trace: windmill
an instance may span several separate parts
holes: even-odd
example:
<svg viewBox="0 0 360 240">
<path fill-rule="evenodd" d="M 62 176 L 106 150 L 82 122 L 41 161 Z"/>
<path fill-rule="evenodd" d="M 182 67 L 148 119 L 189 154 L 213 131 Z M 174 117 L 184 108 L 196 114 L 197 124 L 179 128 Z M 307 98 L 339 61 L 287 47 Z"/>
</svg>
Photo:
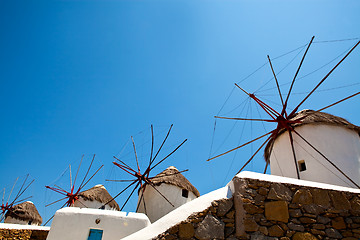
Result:
<svg viewBox="0 0 360 240">
<path fill-rule="evenodd" d="M 10 211 L 12 211 L 12 207 L 25 201 L 31 198 L 31 196 L 22 198 L 25 192 L 31 185 L 34 181 L 34 179 L 29 182 L 28 177 L 29 179 L 29 174 L 27 174 L 24 180 L 16 194 L 12 199 L 12 196 L 13 192 L 19 180 L 19 177 L 17 178 L 16 179 L 10 191 L 10 192 L 6 198 L 6 190 L 4 187 L 2 197 L 2 202 L 0 207 L 1 209 L 1 213 L 0 222 L 1 222 L 5 219 L 5 215 Z M 6 201 L 5 202 L 5 197 L 6 199 Z"/>
<path fill-rule="evenodd" d="M 94 154 L 91 161 L 89 166 L 87 169 L 86 173 L 81 181 L 81 182 L 77 187 L 77 180 L 84 156 L 84 154 L 82 157 L 75 175 L 74 180 L 72 180 L 72 176 L 71 165 L 69 165 L 69 166 L 70 187 L 67 191 L 66 188 L 55 184 L 52 186 L 45 186 L 46 188 L 51 190 L 63 196 L 63 197 L 44 206 L 46 207 L 50 206 L 61 201 L 66 200 L 65 203 L 59 208 L 74 206 L 75 202 L 79 199 L 79 195 L 81 192 L 90 181 L 100 170 L 103 166 L 102 164 L 89 178 L 88 176 L 92 167 L 95 158 L 95 154 Z M 53 217 L 53 216 L 44 224 L 46 225 Z M 79 201 L 80 204 L 84 205 L 85 204 Z"/>
<path fill-rule="evenodd" d="M 307 127 L 307 131 L 300 129 L 301 126 L 313 126 L 319 122 L 323 125 L 341 126 L 345 133 L 335 133 L 344 135 L 344 140 L 349 141 L 357 146 L 359 139 L 360 128 L 343 119 L 323 112 L 325 110 L 342 102 L 360 94 L 360 92 L 355 93 L 315 111 L 307 110 L 298 112 L 303 103 L 314 93 L 359 44 L 359 40 L 346 54 L 317 84 L 294 108 L 289 111 L 289 100 L 299 72 L 309 49 L 314 40 L 313 36 L 307 47 L 288 90 L 284 97 L 269 55 L 268 60 L 276 85 L 281 107 L 278 111 L 253 93 L 248 92 L 237 84 L 235 84 L 236 88 L 244 93 L 260 107 L 266 114 L 269 118 L 251 118 L 237 117 L 215 116 L 215 118 L 236 120 L 243 121 L 272 123 L 275 127 L 270 131 L 236 147 L 213 157 L 209 158 L 208 161 L 219 157 L 251 144 L 261 139 L 266 139 L 245 163 L 238 172 L 242 171 L 254 158 L 260 151 L 261 149 L 265 148 L 265 156 L 266 164 L 264 174 L 270 164 L 272 172 L 279 165 L 286 163 L 289 166 L 283 171 L 291 171 L 295 173 L 290 176 L 300 179 L 318 180 L 316 175 L 321 175 L 320 181 L 330 183 L 334 182 L 331 180 L 324 180 L 326 174 L 332 174 L 340 179 L 336 184 L 360 188 L 360 179 L 353 180 L 354 176 L 358 178 L 358 169 L 346 171 L 342 170 L 343 164 L 335 159 L 334 151 L 322 151 L 327 147 L 321 147 L 321 143 L 327 140 L 323 132 L 321 134 L 322 139 L 316 139 L 305 133 L 306 132 L 311 132 L 311 128 Z M 319 174 L 319 169 L 312 169 L 313 173 L 311 175 L 301 172 L 306 170 L 306 166 L 305 162 L 302 158 L 306 154 L 300 154 L 301 150 L 313 159 L 320 163 L 315 166 L 320 166 L 321 170 Z M 356 147 L 352 147 L 352 161 L 360 168 L 359 154 Z M 342 153 L 347 152 L 348 148 L 341 148 Z M 280 162 L 275 162 L 283 156 Z M 281 175 L 280 170 L 275 173 Z M 319 162 L 320 157 L 324 162 Z M 281 143 L 279 139 L 284 139 Z"/>
<path fill-rule="evenodd" d="M 149 161 L 146 168 L 143 170 L 140 169 L 140 166 L 137 151 L 133 137 L 131 137 L 132 146 L 135 159 L 136 163 L 136 169 L 133 169 L 131 166 L 115 156 L 114 157 L 115 161 L 112 163 L 131 176 L 132 176 L 132 179 L 124 180 L 108 180 L 106 181 L 121 182 L 128 182 L 129 184 L 112 199 L 114 199 L 121 195 L 128 189 L 132 187 L 132 190 L 126 199 L 124 203 L 120 209 L 121 212 L 135 191 L 138 189 L 139 195 L 138 203 L 137 204 L 136 211 L 137 213 L 141 204 L 144 210 L 145 215 L 147 213 L 146 206 L 146 201 L 144 195 L 144 193 L 148 187 L 153 190 L 167 202 L 171 207 L 175 207 L 173 203 L 155 186 L 154 181 L 158 176 L 151 177 L 150 174 L 154 168 L 158 166 L 179 149 L 187 140 L 186 139 L 182 142 L 173 150 L 164 157 L 157 161 L 156 161 L 158 156 L 170 134 L 173 125 L 171 125 L 164 139 L 154 155 L 154 147 L 155 143 L 153 126 L 151 124 L 151 144 Z M 184 170 L 182 171 L 178 171 L 168 174 L 167 176 L 175 175 L 188 171 Z"/>
</svg>

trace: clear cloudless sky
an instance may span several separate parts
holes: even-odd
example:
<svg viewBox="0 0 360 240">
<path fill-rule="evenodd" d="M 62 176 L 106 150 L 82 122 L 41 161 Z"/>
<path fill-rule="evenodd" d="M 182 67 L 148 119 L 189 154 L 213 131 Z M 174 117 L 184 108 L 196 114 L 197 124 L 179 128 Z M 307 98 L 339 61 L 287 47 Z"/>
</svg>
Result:
<svg viewBox="0 0 360 240">
<path fill-rule="evenodd" d="M 147 135 L 135 143 L 150 141 L 150 125 L 154 124 L 156 146 L 160 144 L 169 126 L 174 124 L 164 155 L 187 137 L 187 142 L 172 156 L 152 171 L 153 176 L 172 164 L 180 170 L 189 169 L 184 175 L 204 194 L 223 186 L 231 179 L 256 149 L 256 145 L 230 156 L 226 156 L 207 162 L 208 157 L 260 135 L 260 128 L 248 124 L 246 137 L 239 139 L 243 123 L 237 123 L 230 135 L 220 129 L 228 122 L 218 120 L 214 135 L 214 115 L 218 114 L 224 104 L 229 107 L 229 116 L 235 116 L 231 110 L 247 98 L 233 84 L 240 81 L 251 93 L 273 77 L 268 64 L 249 79 L 241 80 L 268 61 L 266 55 L 276 57 L 307 44 L 314 35 L 317 42 L 311 46 L 299 76 L 320 69 L 294 85 L 295 92 L 308 91 L 341 59 L 336 57 L 354 45 L 360 38 L 360 1 L 348 1 L 281 1 L 214 1 L 166 0 L 128 1 L 36 0 L 32 1 L 0 0 L 0 187 L 9 189 L 18 175 L 22 178 L 28 173 L 35 181 L 24 196 L 33 195 L 32 199 L 45 221 L 61 206 L 45 208 L 50 196 L 56 199 L 44 186 L 52 183 L 69 181 L 69 174 L 60 175 L 72 163 L 73 176 L 82 155 L 86 155 L 79 174 L 84 176 L 92 154 L 96 154 L 95 165 L 104 164 L 104 168 L 84 189 L 99 183 L 104 184 L 113 196 L 126 185 L 105 182 L 107 178 L 128 179 L 127 175 L 112 165 L 113 156 L 121 157 L 123 147 L 132 136 L 144 131 Z M 321 91 L 306 102 L 305 108 L 319 108 L 360 90 L 360 48 L 357 48 L 334 73 Z M 360 125 L 359 97 L 327 111 L 346 118 L 354 124 Z M 292 78 L 305 49 L 296 58 L 297 50 L 273 62 L 276 71 L 288 65 L 289 77 L 279 77 L 279 82 L 288 83 Z M 262 172 L 265 165 L 260 152 L 259 159 L 250 165 L 247 170 Z M 135 211 L 136 199 L 134 198 L 124 210 Z M 121 196 L 116 199 L 121 206 L 126 196 Z M 256 107 L 246 111 L 246 117 L 250 112 L 257 113 Z M 354 39 L 349 41 L 323 42 L 340 39 Z M 125 161 L 134 166 L 135 160 L 130 158 Z M 276 86 L 272 80 L 266 88 Z M 224 102 L 230 95 L 232 100 Z"/>
</svg>

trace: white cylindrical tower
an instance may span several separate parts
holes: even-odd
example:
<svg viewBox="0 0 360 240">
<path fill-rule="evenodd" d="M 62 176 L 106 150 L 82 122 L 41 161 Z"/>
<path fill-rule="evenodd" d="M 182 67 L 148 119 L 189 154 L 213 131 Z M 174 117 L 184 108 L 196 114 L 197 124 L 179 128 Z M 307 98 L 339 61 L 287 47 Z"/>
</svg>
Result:
<svg viewBox="0 0 360 240">
<path fill-rule="evenodd" d="M 138 208 L 137 212 L 146 214 L 152 223 L 173 210 L 178 207 L 200 196 L 199 192 L 175 167 L 171 166 L 151 179 L 153 187 L 148 184 L 144 185 L 143 188 L 139 189 Z M 144 195 L 142 198 L 142 193 Z M 153 189 L 156 188 L 157 190 Z"/>
<path fill-rule="evenodd" d="M 85 208 L 103 209 L 110 210 L 121 210 L 116 202 L 111 196 L 103 185 L 99 184 L 88 190 L 84 191 L 79 194 L 79 199 L 74 202 L 74 207 Z"/>
<path fill-rule="evenodd" d="M 288 177 L 298 178 L 298 173 L 300 179 L 350 187 L 357 187 L 348 178 L 360 186 L 360 127 L 354 125 L 342 118 L 321 112 L 317 112 L 310 110 L 304 110 L 297 113 L 291 120 L 299 120 L 298 124 L 293 122 L 292 126 L 298 134 L 292 131 L 294 151 L 291 145 L 290 134 L 288 130 L 282 129 L 270 140 L 265 149 L 265 155 L 266 161 L 270 161 L 271 174 Z"/>
</svg>

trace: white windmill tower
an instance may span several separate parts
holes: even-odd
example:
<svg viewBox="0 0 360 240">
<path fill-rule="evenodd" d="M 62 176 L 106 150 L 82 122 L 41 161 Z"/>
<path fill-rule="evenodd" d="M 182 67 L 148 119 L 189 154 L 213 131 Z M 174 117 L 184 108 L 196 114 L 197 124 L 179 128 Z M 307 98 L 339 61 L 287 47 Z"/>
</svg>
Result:
<svg viewBox="0 0 360 240">
<path fill-rule="evenodd" d="M 353 125 L 344 119 L 330 114 L 308 110 L 304 110 L 297 113 L 291 120 L 296 122 L 296 120 L 301 119 L 298 123 L 292 124 L 294 134 L 292 134 L 293 148 L 289 136 L 289 132 L 284 129 L 280 130 L 278 134 L 272 136 L 265 149 L 265 158 L 267 162 L 270 162 L 271 174 L 276 175 L 332 184 L 350 187 L 355 187 L 360 184 L 360 127 Z"/>
<path fill-rule="evenodd" d="M 182 205 L 200 196 L 199 191 L 173 166 L 171 166 L 166 169 L 151 179 L 152 187 L 145 185 L 140 189 L 139 188 L 138 208 L 137 212 L 144 213 L 147 215 L 151 222 L 154 222 L 173 210 Z"/>
<path fill-rule="evenodd" d="M 310 46 L 313 41 L 314 36 L 308 45 L 289 88 L 286 94 L 283 95 L 269 56 L 268 57 L 269 62 L 276 84 L 282 107 L 279 111 L 266 103 L 253 93 L 249 93 L 242 88 L 238 84 L 234 84 L 250 98 L 255 101 L 257 105 L 261 107 L 269 118 L 236 118 L 217 116 L 215 118 L 273 123 L 277 126 L 272 130 L 252 140 L 209 159 L 208 161 L 224 155 L 254 142 L 260 139 L 265 139 L 261 145 L 239 171 L 241 171 L 253 160 L 255 156 L 263 148 L 265 148 L 265 158 L 266 162 L 265 173 L 268 165 L 270 164 L 271 170 L 271 174 L 295 178 L 350 187 L 360 188 L 360 127 L 354 125 L 342 118 L 329 114 L 323 112 L 323 110 L 338 104 L 350 98 L 357 96 L 360 92 L 355 93 L 336 102 L 315 111 L 311 110 L 298 111 L 301 106 L 360 43 L 359 40 L 346 54 L 296 106 L 289 111 L 288 101 L 290 96 L 297 76 Z"/>
</svg>

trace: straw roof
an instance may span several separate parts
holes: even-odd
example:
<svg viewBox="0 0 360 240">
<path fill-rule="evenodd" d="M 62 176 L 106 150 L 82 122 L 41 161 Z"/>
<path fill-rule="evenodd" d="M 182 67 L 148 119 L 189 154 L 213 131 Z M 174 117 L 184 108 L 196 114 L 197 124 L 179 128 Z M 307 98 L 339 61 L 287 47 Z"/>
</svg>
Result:
<svg viewBox="0 0 360 240">
<path fill-rule="evenodd" d="M 16 205 L 10 208 L 5 215 L 5 219 L 7 217 L 11 217 L 20 220 L 28 222 L 32 221 L 31 222 L 31 224 L 36 224 L 41 225 L 42 221 L 42 218 L 38 212 L 35 206 L 31 201 L 27 201 Z"/>
<path fill-rule="evenodd" d="M 170 166 L 162 172 L 156 175 L 155 177 L 151 178 L 151 182 L 156 185 L 158 186 L 162 184 L 163 183 L 171 184 L 187 190 L 194 193 L 198 198 L 200 195 L 198 190 L 173 166 Z"/>
<path fill-rule="evenodd" d="M 290 120 L 296 120 L 300 118 L 301 122 L 292 124 L 293 127 L 297 127 L 308 124 L 317 125 L 329 125 L 343 127 L 352 130 L 356 132 L 360 135 L 360 127 L 352 124 L 343 118 L 326 113 L 322 112 L 317 112 L 312 110 L 303 110 L 295 114 Z M 277 135 L 273 136 L 266 145 L 264 154 L 265 160 L 269 162 L 272 147 L 276 138 L 286 131 L 284 128 L 279 131 Z"/>
<path fill-rule="evenodd" d="M 97 201 L 104 204 L 108 202 L 109 202 L 107 205 L 112 208 L 118 210 L 120 210 L 119 206 L 116 202 L 111 196 L 103 185 L 97 185 L 92 188 L 88 190 L 84 191 L 79 194 L 79 197 L 83 198 L 84 200 L 93 201 Z"/>
</svg>

